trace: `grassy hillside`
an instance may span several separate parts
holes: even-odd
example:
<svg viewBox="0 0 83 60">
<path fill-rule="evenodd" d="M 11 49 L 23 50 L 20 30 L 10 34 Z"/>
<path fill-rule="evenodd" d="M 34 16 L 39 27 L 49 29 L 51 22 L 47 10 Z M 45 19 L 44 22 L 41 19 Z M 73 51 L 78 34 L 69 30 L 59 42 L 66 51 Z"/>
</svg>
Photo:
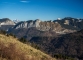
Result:
<svg viewBox="0 0 83 60">
<path fill-rule="evenodd" d="M 40 51 L 35 49 L 28 45 L 24 44 L 20 42 L 15 38 L 14 38 L 11 36 L 8 37 L 4 35 L 0 34 L 0 60 L 57 60 L 47 55 Z"/>
</svg>

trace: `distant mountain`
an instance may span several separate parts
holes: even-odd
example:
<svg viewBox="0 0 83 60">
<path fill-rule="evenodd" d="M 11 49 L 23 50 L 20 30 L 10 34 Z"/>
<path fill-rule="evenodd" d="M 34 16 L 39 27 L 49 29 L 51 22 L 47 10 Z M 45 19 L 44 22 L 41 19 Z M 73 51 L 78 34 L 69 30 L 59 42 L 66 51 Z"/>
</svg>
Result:
<svg viewBox="0 0 83 60">
<path fill-rule="evenodd" d="M 34 27 L 38 29 L 36 30 L 45 31 L 55 31 L 57 33 L 61 33 L 61 34 L 74 32 L 79 30 L 83 29 L 83 19 L 79 19 L 68 17 L 58 20 L 50 21 L 42 21 L 38 19 L 34 20 L 35 21 L 31 20 L 25 21 L 20 22 L 14 26 L 14 29 L 25 28 L 29 28 Z"/>
<path fill-rule="evenodd" d="M 58 22 L 61 26 L 67 29 L 78 30 L 79 30 L 83 29 L 83 19 L 72 18 L 70 17 L 65 17 L 64 19 L 58 20 L 54 20 L 54 22 Z"/>
<path fill-rule="evenodd" d="M 72 33 L 80 30 L 83 29 L 83 19 L 79 19 L 68 17 L 66 17 L 62 19 L 58 18 L 57 20 L 51 21 L 52 20 L 48 21 L 42 21 L 38 19 L 35 20 L 21 21 L 18 23 L 12 28 L 8 30 L 8 33 L 12 33 L 16 35 L 18 37 L 24 37 L 28 40 L 33 37 L 36 36 L 54 36 L 61 35 L 69 33 Z M 45 33 L 42 33 L 43 32 Z"/>
<path fill-rule="evenodd" d="M 4 19 L 0 19 L 0 25 L 15 25 L 15 23 L 11 20 L 8 18 L 2 18 Z"/>
<path fill-rule="evenodd" d="M 43 31 L 56 31 L 54 32 L 62 34 L 74 32 L 83 28 L 81 25 L 83 23 L 82 19 L 81 22 L 78 22 L 80 21 L 73 18 L 68 19 L 70 18 L 65 18 L 61 20 L 47 21 L 42 21 L 38 19 L 33 21 L 33 20 L 26 21 L 22 22 L 24 21 L 18 23 L 15 27 L 14 25 L 14 29 L 25 28 L 30 28 L 34 27 L 38 30 Z"/>
<path fill-rule="evenodd" d="M 34 37 L 29 41 L 32 43 L 33 43 L 37 44 L 40 48 L 40 50 L 44 51 L 49 54 L 53 56 L 61 55 L 64 56 L 69 56 L 74 58 L 78 58 L 74 60 L 83 60 L 83 30 L 80 31 L 74 33 L 66 34 L 62 36 L 56 37 L 46 37 L 42 36 L 44 37 L 40 36 L 38 37 Z"/>
<path fill-rule="evenodd" d="M 34 20 L 23 21 L 17 22 L 9 20 L 11 19 L 6 18 L 0 19 L 0 27 L 1 25 L 0 29 L 8 31 L 8 33 L 12 33 L 16 35 L 18 37 L 27 37 L 25 38 L 29 39 L 35 36 L 42 36 L 40 35 L 46 36 L 44 35 L 49 36 L 54 36 L 56 33 L 56 35 L 60 35 L 70 33 L 72 33 L 80 30 L 83 29 L 83 19 L 72 18 L 70 17 L 66 17 L 62 19 L 58 18 L 57 20 L 51 21 L 52 20 L 48 21 L 42 21 L 38 19 Z M 54 34 L 51 34 L 52 31 Z M 28 30 L 29 31 L 31 32 L 29 33 Z M 32 32 L 33 32 L 35 33 L 31 33 Z M 20 35 L 18 34 L 21 33 Z M 43 32 L 45 33 L 42 33 Z"/>
<path fill-rule="evenodd" d="M 13 20 L 14 23 L 16 24 L 20 22 L 20 21 L 16 19 L 17 20 Z"/>
<path fill-rule="evenodd" d="M 15 23 L 8 18 L 2 18 L 4 19 L 0 19 L 0 30 L 4 30 L 7 31 L 7 30 L 15 25 Z"/>
</svg>

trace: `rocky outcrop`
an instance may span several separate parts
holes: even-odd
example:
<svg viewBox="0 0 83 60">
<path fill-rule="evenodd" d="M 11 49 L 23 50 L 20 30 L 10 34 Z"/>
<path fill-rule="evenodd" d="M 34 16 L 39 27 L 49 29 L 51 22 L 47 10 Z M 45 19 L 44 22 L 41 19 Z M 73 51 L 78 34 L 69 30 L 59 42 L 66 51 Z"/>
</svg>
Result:
<svg viewBox="0 0 83 60">
<path fill-rule="evenodd" d="M 8 30 L 8 33 L 14 33 L 12 34 L 17 35 L 15 36 L 19 38 L 23 37 L 27 39 L 28 40 L 30 40 L 32 37 L 37 36 L 57 36 L 66 34 L 75 32 L 80 30 L 83 29 L 83 20 L 82 19 L 70 18 L 66 18 L 62 19 L 58 18 L 58 20 L 50 21 L 42 21 L 38 19 L 34 20 L 22 21 L 18 23 L 12 28 Z"/>
<path fill-rule="evenodd" d="M 33 20 L 26 21 L 22 22 L 24 21 L 18 23 L 16 26 L 14 26 L 15 29 L 22 28 L 28 28 L 35 27 L 39 27 L 40 25 L 39 24 L 41 21 L 37 19 L 38 20 L 33 21 Z"/>
<path fill-rule="evenodd" d="M 0 19 L 0 30 L 7 30 L 15 25 L 15 23 L 11 20 L 8 18 L 2 18 L 4 19 Z"/>
<path fill-rule="evenodd" d="M 0 25 L 15 25 L 15 23 L 9 19 L 7 18 L 2 18 L 4 19 L 0 19 Z"/>
<path fill-rule="evenodd" d="M 14 28 L 16 29 L 21 28 L 30 28 L 34 27 L 41 31 L 55 31 L 57 33 L 61 33 L 59 32 L 64 33 L 70 31 L 71 33 L 72 29 L 71 31 L 67 29 L 65 31 L 65 28 L 61 27 L 62 26 L 58 23 L 54 22 L 43 22 L 39 20 L 34 20 L 36 21 L 31 21 L 21 22 L 17 24 Z"/>
<path fill-rule="evenodd" d="M 54 31 L 54 32 L 62 34 L 75 32 L 79 30 L 83 29 L 83 20 L 81 19 L 79 19 L 67 17 L 63 19 L 58 18 L 57 20 L 51 21 L 42 21 L 38 19 L 37 19 L 33 21 L 34 20 L 23 21 L 18 23 L 18 24 L 14 26 L 14 29 L 25 28 L 30 28 L 34 27 L 41 31 Z"/>
</svg>

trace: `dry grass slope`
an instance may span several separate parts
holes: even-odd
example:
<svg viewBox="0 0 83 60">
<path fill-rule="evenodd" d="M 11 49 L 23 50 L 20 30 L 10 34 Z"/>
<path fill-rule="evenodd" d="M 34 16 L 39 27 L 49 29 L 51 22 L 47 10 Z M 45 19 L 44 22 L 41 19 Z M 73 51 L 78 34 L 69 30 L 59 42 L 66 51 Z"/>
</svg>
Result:
<svg viewBox="0 0 83 60">
<path fill-rule="evenodd" d="M 46 54 L 45 54 L 42 52 L 31 47 L 31 46 L 24 44 L 20 42 L 15 38 L 14 38 L 11 36 L 8 37 L 4 35 L 0 34 L 0 60 L 57 60 L 53 58 Z"/>
</svg>

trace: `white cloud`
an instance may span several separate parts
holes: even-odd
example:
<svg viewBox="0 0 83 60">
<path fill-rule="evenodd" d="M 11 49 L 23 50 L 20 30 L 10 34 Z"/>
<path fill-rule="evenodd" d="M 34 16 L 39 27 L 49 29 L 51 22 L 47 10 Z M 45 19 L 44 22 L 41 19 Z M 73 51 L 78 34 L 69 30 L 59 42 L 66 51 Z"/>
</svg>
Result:
<svg viewBox="0 0 83 60">
<path fill-rule="evenodd" d="M 26 3 L 31 2 L 29 1 L 21 1 L 19 2 Z"/>
</svg>

